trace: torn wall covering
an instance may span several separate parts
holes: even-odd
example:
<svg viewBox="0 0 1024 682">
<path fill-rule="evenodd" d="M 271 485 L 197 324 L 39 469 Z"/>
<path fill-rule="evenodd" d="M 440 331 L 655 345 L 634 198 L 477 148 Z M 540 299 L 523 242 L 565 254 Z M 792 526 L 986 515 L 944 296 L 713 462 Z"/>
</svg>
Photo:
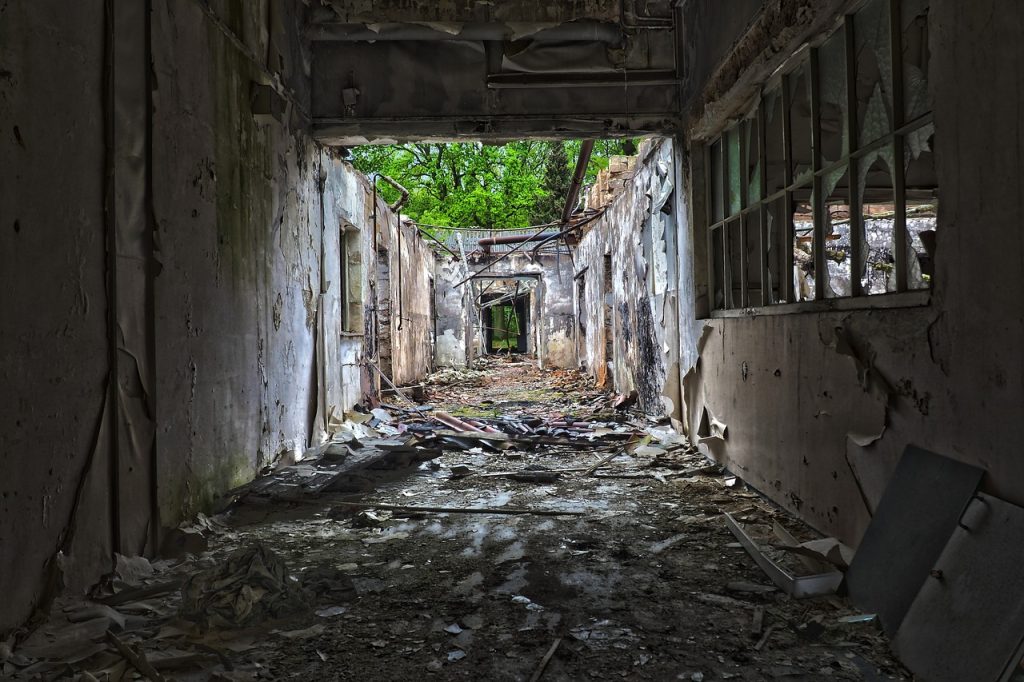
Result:
<svg viewBox="0 0 1024 682">
<path fill-rule="evenodd" d="M 800 313 L 689 321 L 710 327 L 698 366 L 687 381 L 688 415 L 694 436 L 704 415 L 729 425 L 718 456 L 753 485 L 824 532 L 856 546 L 903 449 L 910 443 L 987 469 L 984 489 L 1015 504 L 1024 503 L 1024 461 L 1018 456 L 1024 420 L 1024 361 L 1018 349 L 1024 344 L 1024 324 L 1017 301 L 1024 292 L 1024 235 L 1018 226 L 1024 194 L 1020 188 L 1023 123 L 1018 115 L 1024 96 L 1016 85 L 1024 50 L 1016 36 L 1024 22 L 1024 8 L 1010 0 L 981 1 L 931 0 L 928 13 L 929 71 L 936 131 L 935 158 L 941 197 L 937 231 L 935 286 L 930 304 L 912 308 Z M 752 69 L 764 80 L 768 65 L 756 59 Z M 742 71 L 737 88 L 755 76 Z M 986 125 L 976 126 L 978 112 L 986 112 Z M 809 36 L 794 35 L 796 46 Z"/>
<path fill-rule="evenodd" d="M 308 138 L 308 57 L 299 41 L 300 5 L 284 1 L 206 4 L 190 0 L 154 0 L 148 16 L 145 4 L 127 1 L 66 3 L 14 1 L 0 4 L 0 151 L 15 167 L 0 185 L 0 321 L 0 378 L 6 389 L 0 415 L 0 581 L 9 597 L 0 614 L 0 636 L 25 620 L 62 585 L 80 591 L 110 567 L 112 552 L 151 552 L 161 530 L 208 506 L 216 495 L 250 478 L 282 452 L 301 451 L 320 436 L 328 407 L 349 408 L 371 385 L 361 377 L 362 337 L 339 339 L 339 225 L 353 224 L 372 240 L 371 191 L 368 181 Z M 250 101 L 253 84 L 270 84 L 278 105 L 259 112 Z M 425 372 L 421 352 L 402 371 Z M 411 241 L 414 265 L 423 261 L 422 245 Z M 417 343 L 427 334 L 422 323 L 410 325 Z M 104 43 L 111 45 L 110 66 L 104 67 Z M 371 275 L 364 267 L 357 294 Z"/>
<path fill-rule="evenodd" d="M 631 178 L 607 207 L 605 214 L 591 225 L 576 250 L 577 273 L 582 272 L 576 294 L 580 319 L 579 363 L 594 376 L 597 384 L 605 384 L 624 394 L 636 389 L 642 409 L 651 414 L 678 414 L 678 383 L 679 338 L 677 320 L 677 293 L 679 289 L 675 236 L 678 213 L 675 188 L 677 180 L 674 146 L 669 139 L 644 141 Z"/>
</svg>

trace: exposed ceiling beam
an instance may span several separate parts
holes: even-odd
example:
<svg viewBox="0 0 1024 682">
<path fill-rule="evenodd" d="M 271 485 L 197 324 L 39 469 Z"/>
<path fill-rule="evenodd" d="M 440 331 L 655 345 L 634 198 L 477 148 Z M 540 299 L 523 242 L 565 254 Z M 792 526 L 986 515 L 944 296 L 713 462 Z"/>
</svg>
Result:
<svg viewBox="0 0 1024 682">
<path fill-rule="evenodd" d="M 601 42 L 613 44 L 620 44 L 624 37 L 621 26 L 617 23 L 583 20 L 558 24 L 536 24 L 525 27 L 521 25 L 512 26 L 502 23 L 478 23 L 452 24 L 450 31 L 431 25 L 408 23 L 381 24 L 370 26 L 359 23 L 314 23 L 307 26 L 307 36 L 314 41 L 372 42 L 377 41 L 447 41 L 452 40 L 475 41 L 498 41 L 527 39 L 544 42 Z"/>
<path fill-rule="evenodd" d="M 489 75 L 486 82 L 488 89 L 532 89 L 555 88 L 629 87 L 648 86 L 676 86 L 679 82 L 675 73 L 669 70 L 633 70 L 617 72 L 566 73 L 551 72 L 547 73 L 506 73 Z"/>
</svg>

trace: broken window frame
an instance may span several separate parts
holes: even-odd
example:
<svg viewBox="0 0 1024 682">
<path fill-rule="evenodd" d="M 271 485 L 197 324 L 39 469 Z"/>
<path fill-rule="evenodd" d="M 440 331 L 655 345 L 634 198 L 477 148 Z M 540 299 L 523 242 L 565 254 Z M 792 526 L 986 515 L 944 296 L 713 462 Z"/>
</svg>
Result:
<svg viewBox="0 0 1024 682">
<path fill-rule="evenodd" d="M 825 36 L 796 52 L 771 80 L 764 84 L 754 107 L 704 142 L 705 195 L 709 289 L 713 316 L 757 309 L 764 313 L 849 307 L 882 307 L 928 304 L 933 282 L 916 290 L 909 283 L 910 258 L 915 256 L 907 246 L 907 198 L 904 163 L 891 168 L 895 212 L 894 251 L 896 293 L 872 294 L 865 292 L 861 276 L 866 257 L 857 167 L 861 160 L 890 145 L 899 159 L 909 151 L 907 139 L 914 135 L 935 134 L 931 107 L 911 120 L 904 119 L 911 106 L 904 95 L 903 0 L 881 0 L 886 6 L 890 32 L 892 123 L 890 131 L 868 144 L 859 144 L 855 12 L 844 16 Z M 845 42 L 846 111 L 848 130 L 846 146 L 838 160 L 825 163 L 822 150 L 820 58 L 823 44 L 840 34 Z M 845 172 L 849 182 L 851 271 L 849 295 L 829 297 L 825 228 L 828 196 L 826 178 Z M 811 187 L 814 221 L 812 255 L 814 271 L 813 300 L 797 301 L 794 278 L 795 191 Z M 812 185 L 806 177 L 794 178 L 793 132 L 791 116 L 791 81 L 803 71 L 808 76 L 812 129 Z M 730 201 L 731 172 L 729 139 L 742 133 L 744 124 L 753 126 L 761 166 L 759 199 L 753 200 L 748 191 L 740 191 L 738 212 Z M 774 96 L 782 98 L 782 146 L 785 187 L 768 195 L 767 109 Z M 729 224 L 749 219 L 760 220 L 760 243 L 755 256 L 760 259 L 760 292 L 749 291 L 750 250 L 745 243 L 731 244 Z M 769 237 L 782 244 L 782 270 L 776 287 L 769 274 Z M 768 235 L 768 214 L 772 203 L 783 199 L 788 217 L 782 229 Z M 740 143 L 738 163 L 739 185 L 748 189 L 753 178 L 748 177 L 747 145 Z M 732 250 L 739 250 L 739 273 L 734 273 Z M 735 294 L 734 276 L 741 279 L 739 295 Z M 718 230 L 722 247 L 715 249 Z M 937 204 L 938 187 L 933 189 Z"/>
</svg>

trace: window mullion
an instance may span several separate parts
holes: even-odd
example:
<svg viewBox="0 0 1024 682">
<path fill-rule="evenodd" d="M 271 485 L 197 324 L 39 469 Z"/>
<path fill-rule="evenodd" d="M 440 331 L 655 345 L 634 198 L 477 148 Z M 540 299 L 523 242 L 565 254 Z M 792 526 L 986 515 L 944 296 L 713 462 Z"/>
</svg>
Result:
<svg viewBox="0 0 1024 682">
<path fill-rule="evenodd" d="M 748 216 L 744 214 L 744 210 L 747 206 L 747 190 L 749 186 L 747 179 L 748 164 L 746 139 L 744 134 L 747 124 L 742 120 L 736 128 L 739 138 L 740 151 L 739 166 L 737 173 L 740 184 L 740 212 L 738 217 L 740 234 L 739 242 L 740 254 L 740 305 L 744 308 L 749 307 L 748 246 L 746 228 L 746 223 Z"/>
<path fill-rule="evenodd" d="M 845 20 L 847 96 L 848 142 L 848 168 L 849 206 L 850 210 L 849 223 L 851 246 L 851 295 L 855 297 L 864 295 L 862 276 L 865 261 L 864 224 L 862 212 L 861 189 L 859 185 L 859 161 L 853 157 L 859 145 L 856 86 L 857 82 L 856 63 L 856 46 L 855 23 L 852 15 L 846 15 Z"/>
<path fill-rule="evenodd" d="M 894 254 L 896 264 L 897 291 L 902 292 L 908 290 L 908 259 L 906 214 L 905 163 L 904 136 L 897 133 L 894 137 L 894 168 L 892 169 L 895 199 Z M 900 130 L 904 123 L 904 91 L 902 57 L 902 32 L 901 9 L 899 0 L 890 0 L 889 4 L 891 59 L 893 94 L 892 92 L 894 130 Z"/>
<path fill-rule="evenodd" d="M 704 184 L 705 208 L 704 214 L 706 218 L 705 228 L 707 237 L 707 259 L 709 288 L 708 295 L 710 303 L 709 310 L 717 309 L 715 298 L 717 284 L 715 276 L 714 259 L 714 236 L 713 227 L 715 223 L 713 214 L 714 208 L 712 197 L 713 193 L 714 180 L 711 176 L 712 169 L 711 158 L 711 151 L 714 143 L 705 144 L 703 153 L 704 167 L 702 175 L 705 180 Z"/>
<path fill-rule="evenodd" d="M 782 254 L 783 259 L 782 274 L 782 289 L 784 300 L 791 303 L 795 301 L 793 245 L 795 237 L 793 218 L 793 197 L 792 186 L 794 181 L 792 169 L 792 160 L 791 99 L 789 89 L 789 76 L 784 76 L 781 87 L 783 127 L 784 182 L 786 186 L 785 197 L 785 222 L 781 228 L 783 245 Z"/>
<path fill-rule="evenodd" d="M 758 151 L 761 167 L 761 180 L 759 190 L 760 203 L 758 208 L 760 245 L 759 251 L 761 280 L 761 305 L 766 306 L 772 303 L 768 254 L 769 248 L 766 206 L 767 184 L 767 165 L 766 116 L 763 97 L 759 104 L 756 120 L 758 139 Z"/>
<path fill-rule="evenodd" d="M 815 47 L 810 54 L 810 83 L 812 138 L 812 166 L 814 173 L 813 178 L 812 201 L 814 225 L 813 230 L 814 237 L 813 250 L 815 298 L 822 301 L 825 297 L 826 283 L 828 279 L 824 247 L 825 239 L 825 199 L 823 195 L 824 182 L 820 173 L 821 167 L 821 145 L 822 137 L 820 123 L 821 108 L 819 83 L 820 73 L 818 58 L 819 50 Z"/>
</svg>

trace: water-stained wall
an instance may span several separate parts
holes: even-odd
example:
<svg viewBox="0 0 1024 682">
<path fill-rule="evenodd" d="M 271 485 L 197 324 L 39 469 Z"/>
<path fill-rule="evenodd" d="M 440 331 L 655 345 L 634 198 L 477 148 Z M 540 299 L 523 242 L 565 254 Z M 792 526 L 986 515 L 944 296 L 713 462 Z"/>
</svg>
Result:
<svg viewBox="0 0 1024 682">
<path fill-rule="evenodd" d="M 389 256 L 388 276 L 390 281 L 391 299 L 390 332 L 392 356 L 392 381 L 398 385 L 413 384 L 423 378 L 433 367 L 432 337 L 434 326 L 430 283 L 434 275 L 434 253 L 420 236 L 414 223 L 407 220 L 399 221 L 388 211 L 386 222 L 379 226 L 378 248 L 386 248 Z"/>
</svg>

